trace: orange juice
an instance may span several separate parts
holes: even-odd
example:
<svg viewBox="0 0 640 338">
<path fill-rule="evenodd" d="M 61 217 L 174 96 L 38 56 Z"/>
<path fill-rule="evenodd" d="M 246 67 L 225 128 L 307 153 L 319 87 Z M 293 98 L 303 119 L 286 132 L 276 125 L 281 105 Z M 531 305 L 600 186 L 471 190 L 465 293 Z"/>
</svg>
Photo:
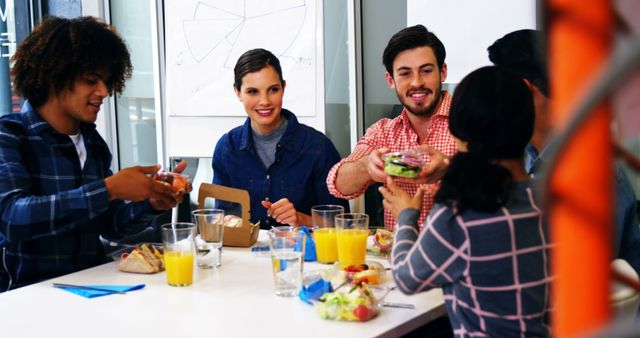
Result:
<svg viewBox="0 0 640 338">
<path fill-rule="evenodd" d="M 319 263 L 332 263 L 338 260 L 337 240 L 335 228 L 319 228 L 314 231 L 314 235 L 315 243 L 316 247 L 317 259 Z"/>
<path fill-rule="evenodd" d="M 172 251 L 164 253 L 164 262 L 166 270 L 168 284 L 174 286 L 187 286 L 192 284 L 193 276 L 194 257 L 193 253 L 176 251 Z"/>
<path fill-rule="evenodd" d="M 356 265 L 365 263 L 366 246 L 368 231 L 360 229 L 339 230 L 337 234 L 338 256 L 341 269 L 349 265 Z"/>
</svg>

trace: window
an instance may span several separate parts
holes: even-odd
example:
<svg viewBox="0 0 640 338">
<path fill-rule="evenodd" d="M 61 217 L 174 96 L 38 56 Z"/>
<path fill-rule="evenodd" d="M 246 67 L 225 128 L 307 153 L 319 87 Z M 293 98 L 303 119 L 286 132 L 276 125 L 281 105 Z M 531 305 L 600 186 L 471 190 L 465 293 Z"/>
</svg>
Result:
<svg viewBox="0 0 640 338">
<path fill-rule="evenodd" d="M 33 17 L 28 2 L 24 1 L 0 0 L 0 116 L 9 113 L 19 111 L 22 103 L 22 99 L 14 94 L 11 87 L 10 76 L 10 59 L 15 52 L 17 47 L 25 37 L 31 30 L 31 24 Z"/>
<path fill-rule="evenodd" d="M 156 98 L 154 92 L 154 77 L 152 33 L 152 10 L 148 1 L 111 0 L 110 7 L 111 24 L 115 26 L 120 34 L 126 42 L 130 52 L 133 69 L 132 77 L 126 84 L 124 92 L 115 98 L 116 105 L 118 152 L 119 167 L 123 168 L 135 165 L 153 165 L 160 162 L 157 155 L 156 122 Z"/>
</svg>

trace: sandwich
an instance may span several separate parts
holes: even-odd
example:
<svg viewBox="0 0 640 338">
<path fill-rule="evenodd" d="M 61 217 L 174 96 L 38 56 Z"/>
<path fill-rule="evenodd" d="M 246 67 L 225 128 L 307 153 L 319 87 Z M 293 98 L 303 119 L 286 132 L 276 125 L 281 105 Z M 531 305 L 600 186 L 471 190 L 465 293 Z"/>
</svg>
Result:
<svg viewBox="0 0 640 338">
<path fill-rule="evenodd" d="M 240 217 L 233 215 L 226 215 L 223 220 L 224 224 L 224 226 L 229 227 L 241 227 L 242 225 L 242 220 Z"/>
<path fill-rule="evenodd" d="M 121 271 L 127 272 L 149 274 L 158 272 L 164 270 L 164 267 L 162 259 L 162 254 L 152 245 L 144 244 L 135 248 L 130 252 L 122 254 L 120 260 L 117 264 L 118 269 Z"/>
</svg>

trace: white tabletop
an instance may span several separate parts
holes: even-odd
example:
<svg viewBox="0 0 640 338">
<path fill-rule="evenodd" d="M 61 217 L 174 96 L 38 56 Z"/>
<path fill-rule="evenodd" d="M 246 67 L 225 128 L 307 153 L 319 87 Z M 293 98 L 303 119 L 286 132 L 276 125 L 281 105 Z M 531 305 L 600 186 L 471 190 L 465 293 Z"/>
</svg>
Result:
<svg viewBox="0 0 640 338">
<path fill-rule="evenodd" d="M 224 247 L 222 268 L 215 270 L 198 269 L 192 286 L 182 288 L 167 286 L 165 273 L 147 275 L 118 272 L 114 262 L 0 294 L 0 329 L 3 337 L 124 337 L 287 337 L 320 337 L 324 338 L 353 337 L 400 336 L 446 313 L 440 289 L 408 297 L 395 289 L 387 296 L 386 301 L 415 304 L 416 309 L 383 308 L 377 317 L 365 323 L 321 320 L 313 308 L 296 297 L 282 298 L 274 294 L 270 257 L 255 257 L 248 249 Z M 146 284 L 144 289 L 121 295 L 112 295 L 89 299 L 52 287 L 53 282 L 89 285 L 123 285 Z M 305 262 L 304 271 L 328 267 L 315 263 Z M 386 282 L 393 284 L 389 277 Z"/>
</svg>

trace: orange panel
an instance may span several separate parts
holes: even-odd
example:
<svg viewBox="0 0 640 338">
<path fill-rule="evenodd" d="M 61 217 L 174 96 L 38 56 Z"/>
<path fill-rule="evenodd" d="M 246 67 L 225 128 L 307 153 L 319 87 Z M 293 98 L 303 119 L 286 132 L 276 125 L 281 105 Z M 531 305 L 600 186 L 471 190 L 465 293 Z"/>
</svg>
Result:
<svg viewBox="0 0 640 338">
<path fill-rule="evenodd" d="M 552 258 L 552 266 L 557 277 L 553 290 L 555 311 L 552 320 L 554 337 L 570 337 L 583 334 L 608 323 L 610 319 L 609 291 L 612 211 L 610 113 L 606 101 L 596 109 L 568 145 L 552 175 L 549 208 L 549 219 L 551 226 L 551 235 L 557 246 Z M 549 0 L 549 32 L 550 70 L 552 105 L 552 122 L 561 130 L 571 119 L 571 108 L 609 54 L 612 37 L 611 9 L 609 1 Z"/>
</svg>

